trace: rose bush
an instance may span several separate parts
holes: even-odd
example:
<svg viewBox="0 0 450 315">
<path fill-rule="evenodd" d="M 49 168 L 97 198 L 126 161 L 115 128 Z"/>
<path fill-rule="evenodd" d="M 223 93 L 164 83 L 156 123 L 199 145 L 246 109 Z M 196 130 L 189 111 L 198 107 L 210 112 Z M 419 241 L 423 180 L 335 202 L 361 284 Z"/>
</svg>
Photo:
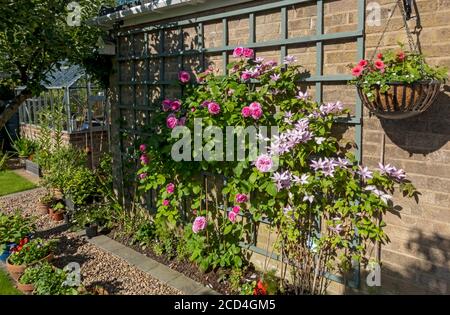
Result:
<svg viewBox="0 0 450 315">
<path fill-rule="evenodd" d="M 302 75 L 301 66 L 295 65 L 296 57 L 287 56 L 282 65 L 259 58 L 253 59 L 253 51 L 239 47 L 233 53 L 237 60 L 228 65 L 229 75 L 218 75 L 211 69 L 197 75 L 198 86 L 186 86 L 186 96 L 180 101 L 180 108 L 176 115 L 172 112 L 161 115 L 160 126 L 162 131 L 146 144 L 145 163 L 141 160 L 141 167 L 138 173 L 141 189 L 157 191 L 157 211 L 154 218 L 157 229 L 156 238 L 175 234 L 186 243 L 191 260 L 196 261 L 203 270 L 219 267 L 241 267 L 247 263 L 245 252 L 240 246 L 240 242 L 249 242 L 253 233 L 253 222 L 267 219 L 278 234 L 276 249 L 293 268 L 295 283 L 299 293 L 323 293 L 325 287 L 322 275 L 326 272 L 344 272 L 350 269 L 353 261 L 368 263 L 367 245 L 388 242 L 381 216 L 392 206 L 392 194 L 396 188 L 410 196 L 414 195 L 415 189 L 405 178 L 404 172 L 389 165 L 380 165 L 379 169 L 369 169 L 358 164 L 353 154 L 339 143 L 332 131 L 336 116 L 346 112 L 341 102 L 318 104 L 310 100 L 307 92 L 299 91 L 297 84 Z M 200 119 L 205 132 L 208 127 L 217 126 L 224 134 L 227 126 L 242 127 L 278 126 L 279 135 L 272 137 L 266 151 L 251 159 L 248 153 L 245 159 L 199 159 L 202 153 L 185 147 L 184 161 L 175 161 L 170 154 L 178 138 L 171 136 L 177 117 L 185 117 L 185 125 L 191 136 L 199 132 L 194 127 L 194 119 Z M 229 150 L 226 144 L 230 141 L 227 137 L 224 143 L 228 154 L 239 155 L 236 148 Z M 211 136 L 203 139 L 203 146 L 211 145 Z M 260 129 L 259 140 L 270 137 Z M 167 107 L 163 101 L 162 113 L 170 111 Z M 245 142 L 245 148 L 249 154 L 250 145 Z M 216 150 L 216 157 L 220 157 L 220 150 Z"/>
</svg>

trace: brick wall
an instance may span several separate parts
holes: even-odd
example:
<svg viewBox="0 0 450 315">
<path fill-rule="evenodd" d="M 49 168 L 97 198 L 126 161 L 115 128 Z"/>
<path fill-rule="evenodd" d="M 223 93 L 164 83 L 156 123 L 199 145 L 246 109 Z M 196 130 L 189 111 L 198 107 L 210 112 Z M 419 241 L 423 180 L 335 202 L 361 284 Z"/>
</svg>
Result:
<svg viewBox="0 0 450 315">
<path fill-rule="evenodd" d="M 417 117 L 401 121 L 390 121 L 368 116 L 366 110 L 363 121 L 363 163 L 373 167 L 377 165 L 383 152 L 385 162 L 404 168 L 411 179 L 421 193 L 418 203 L 395 196 L 396 202 L 401 205 L 401 210 L 390 213 L 384 218 L 388 225 L 386 229 L 392 242 L 382 248 L 382 288 L 376 292 L 389 293 L 450 293 L 450 105 L 449 93 L 443 92 L 434 106 L 425 113 Z M 428 57 L 429 63 L 450 66 L 450 57 L 447 52 L 450 48 L 450 24 L 447 17 L 450 12 L 450 0 L 416 0 L 423 29 L 419 37 L 420 48 Z M 331 33 L 357 30 L 357 0 L 324 1 L 324 33 Z M 324 74 L 348 74 L 347 64 L 357 62 L 357 48 L 354 40 L 324 43 Z M 316 34 L 316 5 L 313 1 L 288 7 L 288 37 L 306 36 Z M 256 41 L 265 41 L 279 38 L 281 30 L 281 13 L 277 10 L 256 14 Z M 148 67 L 140 61 L 136 61 L 137 79 L 148 76 L 149 80 L 174 80 L 179 69 L 177 57 L 166 58 L 165 77 L 160 72 L 158 64 L 150 61 Z M 396 0 L 377 0 L 382 9 L 380 26 L 366 26 L 366 58 L 371 56 L 385 26 L 387 17 Z M 342 100 L 353 113 L 357 95 L 354 87 L 329 83 L 324 85 L 324 101 Z M 249 26 L 248 15 L 228 20 L 228 44 L 245 46 L 249 37 Z M 316 68 L 316 44 L 288 45 L 288 54 L 296 56 L 301 64 L 314 75 Z M 398 40 L 407 43 L 398 9 L 381 43 L 381 49 L 395 47 Z M 222 47 L 224 38 L 222 20 L 204 23 L 205 48 Z M 172 30 L 166 30 L 164 51 L 159 51 L 157 33 L 148 33 L 149 53 L 170 52 L 179 49 L 178 35 Z M 113 106 L 113 115 L 123 118 L 124 128 L 145 126 L 149 115 L 145 110 L 137 111 L 135 121 L 132 111 L 122 110 L 119 114 L 117 106 Z M 151 92 L 146 91 L 146 86 L 137 84 L 136 89 L 136 107 L 158 102 L 161 92 L 161 87 L 151 87 Z M 139 36 L 133 49 L 130 37 L 121 37 L 119 51 L 121 57 L 131 55 L 133 51 L 138 55 L 144 51 L 144 35 Z M 121 77 L 115 72 L 113 80 L 127 81 L 131 79 L 132 62 L 115 63 L 116 69 L 120 68 Z M 184 29 L 184 49 L 196 48 L 197 31 L 192 26 Z M 256 49 L 257 56 L 280 61 L 279 47 L 267 49 Z M 208 62 L 221 72 L 223 68 L 222 54 L 218 53 L 205 54 Z M 133 87 L 124 85 L 121 89 L 122 104 L 133 105 Z M 190 69 L 200 63 L 199 58 L 184 58 L 183 69 Z M 265 248 L 270 235 L 262 227 L 258 241 L 259 246 Z M 330 289 L 330 293 L 355 293 L 334 283 Z M 165 93 L 167 97 L 179 96 L 179 89 L 167 87 Z M 262 267 L 264 258 L 254 253 L 253 260 L 257 266 Z M 362 272 L 362 288 L 358 292 L 373 292 L 364 286 L 366 273 Z M 347 139 L 354 136 L 354 127 L 343 134 Z M 113 85 L 112 94 L 116 96 L 112 103 L 117 103 L 118 87 Z M 132 137 L 124 139 L 125 145 L 134 146 Z M 314 86 L 309 86 L 310 94 L 315 94 Z M 414 29 L 415 20 L 410 20 L 410 27 Z M 274 1 L 257 1 L 258 4 Z M 382 147 L 382 137 L 386 138 Z M 270 241 L 275 240 L 272 233 Z"/>
<path fill-rule="evenodd" d="M 63 131 L 62 137 L 62 141 L 64 145 L 71 145 L 75 148 L 85 151 L 88 150 L 88 162 L 90 167 L 97 165 L 102 154 L 108 152 L 109 150 L 108 136 L 107 131 L 93 131 L 92 136 L 93 143 L 93 147 L 91 147 L 90 132 L 80 132 L 70 133 Z M 38 139 L 40 132 L 39 126 L 27 124 L 21 124 L 20 129 L 21 135 L 27 138 L 32 139 Z"/>
</svg>

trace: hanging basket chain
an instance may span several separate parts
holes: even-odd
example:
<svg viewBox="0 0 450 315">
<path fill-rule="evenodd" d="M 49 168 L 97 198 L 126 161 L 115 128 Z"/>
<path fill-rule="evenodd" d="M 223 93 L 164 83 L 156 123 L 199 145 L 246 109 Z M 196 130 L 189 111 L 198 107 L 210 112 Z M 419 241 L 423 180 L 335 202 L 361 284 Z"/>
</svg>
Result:
<svg viewBox="0 0 450 315">
<path fill-rule="evenodd" d="M 393 8 L 389 17 L 386 23 L 386 25 L 381 35 L 373 53 L 371 58 L 369 59 L 373 60 L 375 57 L 377 53 L 385 34 L 387 30 L 391 20 L 399 4 L 399 2 L 397 2 Z"/>
</svg>

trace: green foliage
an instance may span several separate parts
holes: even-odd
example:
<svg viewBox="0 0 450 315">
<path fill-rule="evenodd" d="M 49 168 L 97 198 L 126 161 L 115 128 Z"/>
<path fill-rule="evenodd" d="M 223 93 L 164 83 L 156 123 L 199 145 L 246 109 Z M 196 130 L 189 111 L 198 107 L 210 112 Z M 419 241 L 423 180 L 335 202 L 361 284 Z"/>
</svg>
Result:
<svg viewBox="0 0 450 315">
<path fill-rule="evenodd" d="M 411 84 L 417 82 L 429 80 L 435 80 L 445 82 L 448 76 L 446 67 L 435 67 L 426 63 L 425 58 L 422 54 L 409 52 L 405 52 L 401 43 L 399 50 L 387 50 L 382 53 L 376 61 L 381 62 L 385 66 L 377 68 L 374 61 L 367 61 L 368 64 L 364 68 L 361 75 L 357 76 L 351 83 L 362 87 L 363 91 L 370 100 L 375 100 L 377 89 L 382 93 L 387 92 L 390 88 L 389 83 L 398 83 Z"/>
<path fill-rule="evenodd" d="M 6 245 L 10 243 L 14 244 L 18 244 L 23 238 L 29 235 L 35 231 L 34 219 L 27 217 L 23 218 L 18 210 L 15 214 L 7 215 L 0 212 L 0 251 L 6 250 Z"/>
<path fill-rule="evenodd" d="M 257 282 L 255 281 L 250 281 L 252 282 L 247 282 L 241 285 L 240 291 L 240 295 L 252 295 L 254 294 L 254 290 L 257 284 Z"/>
<path fill-rule="evenodd" d="M 133 236 L 133 240 L 134 242 L 139 244 L 143 248 L 147 247 L 151 243 L 155 236 L 155 227 L 153 223 L 151 222 L 143 222 L 136 231 Z"/>
<path fill-rule="evenodd" d="M 12 146 L 17 153 L 20 158 L 27 158 L 33 155 L 35 152 L 37 145 L 38 144 L 34 141 L 23 137 L 17 139 L 12 142 Z"/>
<path fill-rule="evenodd" d="M 39 238 L 32 240 L 25 244 L 20 247 L 13 248 L 13 252 L 9 258 L 9 262 L 14 265 L 28 265 L 37 261 L 49 255 L 55 246 L 55 241 L 50 241 L 46 242 Z"/>
<path fill-rule="evenodd" d="M 40 277 L 40 275 L 43 270 L 42 266 L 38 264 L 33 266 L 27 267 L 22 275 L 19 279 L 20 284 L 34 284 Z"/>
<path fill-rule="evenodd" d="M 83 205 L 94 198 L 97 194 L 96 178 L 94 174 L 89 168 L 85 167 L 78 167 L 73 172 L 63 188 L 63 192 L 71 198 L 75 205 Z"/>
<path fill-rule="evenodd" d="M 0 172 L 2 172 L 6 170 L 7 162 L 10 157 L 11 156 L 7 153 L 4 153 L 1 149 L 0 151 Z"/>
<path fill-rule="evenodd" d="M 68 278 L 68 274 L 64 270 L 54 267 L 47 263 L 42 263 L 36 267 L 38 276 L 36 280 L 33 283 L 35 288 L 33 293 L 37 295 L 78 295 L 78 291 L 76 287 L 70 286 L 65 283 Z"/>
</svg>

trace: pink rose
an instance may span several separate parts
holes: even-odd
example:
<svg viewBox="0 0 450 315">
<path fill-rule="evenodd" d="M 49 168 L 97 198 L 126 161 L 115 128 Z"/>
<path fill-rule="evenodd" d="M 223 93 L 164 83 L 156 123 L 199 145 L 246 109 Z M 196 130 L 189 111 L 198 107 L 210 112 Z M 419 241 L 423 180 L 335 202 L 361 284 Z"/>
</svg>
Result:
<svg viewBox="0 0 450 315">
<path fill-rule="evenodd" d="M 241 210 L 240 206 L 235 206 L 232 208 L 232 212 L 236 213 L 237 215 Z"/>
<path fill-rule="evenodd" d="M 172 101 L 168 99 L 164 100 L 162 103 L 162 107 L 163 111 L 167 112 L 168 111 L 171 109 L 171 105 Z"/>
<path fill-rule="evenodd" d="M 169 206 L 170 203 L 169 200 L 165 199 L 163 202 L 163 206 Z"/>
<path fill-rule="evenodd" d="M 237 194 L 235 198 L 237 203 L 244 203 L 248 201 L 248 196 L 244 194 Z"/>
<path fill-rule="evenodd" d="M 252 112 L 253 111 L 249 108 L 251 107 L 245 106 L 242 110 L 241 112 L 242 116 L 246 118 L 251 116 Z"/>
<path fill-rule="evenodd" d="M 166 189 L 167 193 L 171 194 L 174 193 L 175 187 L 176 186 L 172 183 L 169 183 L 166 187 Z"/>
<path fill-rule="evenodd" d="M 218 104 L 215 102 L 210 102 L 208 105 L 208 110 L 210 114 L 215 115 L 219 114 L 221 109 L 219 104 Z"/>
<path fill-rule="evenodd" d="M 147 173 L 142 173 L 140 174 L 139 175 L 139 179 L 142 180 L 146 178 L 147 177 Z"/>
<path fill-rule="evenodd" d="M 193 223 L 192 230 L 194 233 L 198 233 L 200 231 L 205 229 L 207 221 L 205 217 L 204 216 L 200 216 L 196 218 Z"/>
<path fill-rule="evenodd" d="M 236 219 L 237 215 L 237 213 L 233 212 L 229 212 L 228 215 L 229 220 L 234 223 Z"/>
<path fill-rule="evenodd" d="M 233 57 L 241 57 L 243 54 L 244 48 L 242 47 L 238 47 L 234 49 L 233 53 Z"/>
<path fill-rule="evenodd" d="M 246 58 L 253 58 L 254 54 L 254 53 L 253 49 L 248 48 L 244 48 L 243 51 L 243 56 Z"/>
<path fill-rule="evenodd" d="M 139 147 L 139 149 L 141 152 L 145 152 L 146 150 L 146 145 L 145 144 L 141 144 Z"/>
<path fill-rule="evenodd" d="M 177 100 L 173 100 L 171 103 L 171 110 L 174 111 L 179 111 L 181 107 L 181 101 Z"/>
<path fill-rule="evenodd" d="M 185 71 L 180 71 L 178 75 L 178 77 L 181 83 L 185 84 L 189 82 L 191 77 L 189 73 Z"/>
<path fill-rule="evenodd" d="M 203 101 L 201 105 L 199 106 L 206 108 L 207 108 L 210 102 L 211 101 Z"/>
<path fill-rule="evenodd" d="M 191 107 L 191 112 L 195 112 L 196 110 L 196 108 L 195 107 Z"/>
<path fill-rule="evenodd" d="M 352 70 L 352 75 L 356 77 L 359 77 L 362 73 L 364 69 L 362 66 L 359 65 L 355 66 Z"/>
<path fill-rule="evenodd" d="M 168 128 L 172 129 L 176 127 L 178 123 L 178 120 L 174 114 L 170 114 L 167 118 L 166 120 L 166 124 Z"/>
<path fill-rule="evenodd" d="M 256 108 L 252 110 L 252 117 L 256 120 L 260 118 L 263 114 L 263 112 L 261 108 L 259 107 L 260 108 Z"/>
<path fill-rule="evenodd" d="M 270 156 L 264 154 L 260 156 L 256 159 L 255 165 L 260 172 L 269 172 L 273 165 L 273 162 Z"/>
<path fill-rule="evenodd" d="M 181 117 L 179 120 L 177 125 L 180 126 L 185 126 L 186 121 L 186 117 Z"/>
<path fill-rule="evenodd" d="M 145 165 L 149 163 L 149 159 L 147 155 L 146 154 L 142 154 L 140 157 L 140 160 L 143 165 Z"/>
</svg>

